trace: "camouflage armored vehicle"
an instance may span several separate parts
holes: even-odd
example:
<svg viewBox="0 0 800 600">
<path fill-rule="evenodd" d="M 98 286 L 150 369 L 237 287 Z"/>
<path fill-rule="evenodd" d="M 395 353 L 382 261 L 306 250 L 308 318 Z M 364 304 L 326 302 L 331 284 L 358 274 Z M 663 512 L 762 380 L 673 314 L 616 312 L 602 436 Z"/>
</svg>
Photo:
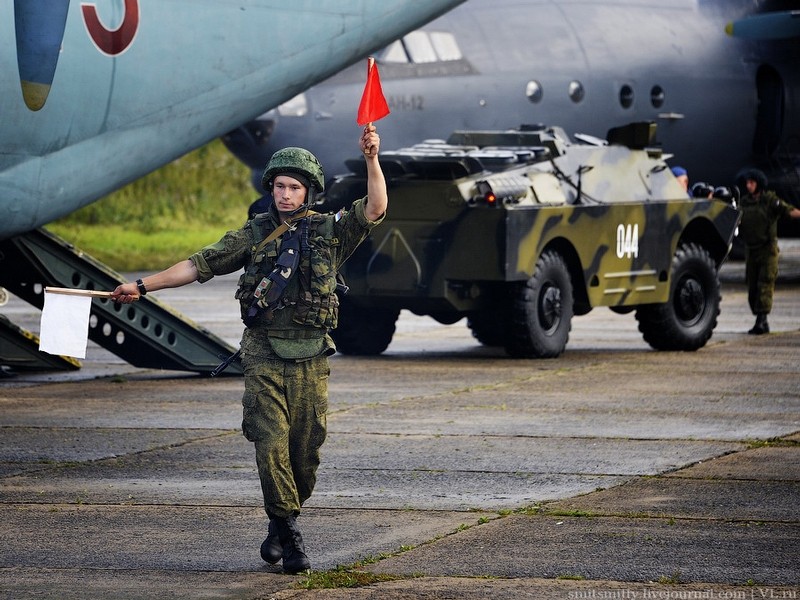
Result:
<svg viewBox="0 0 800 600">
<path fill-rule="evenodd" d="M 341 297 L 339 327 L 332 333 L 341 353 L 365 355 L 382 353 L 391 341 L 401 308 L 451 325 L 465 317 L 474 337 L 484 345 L 502 346 L 513 357 L 556 357 L 565 350 L 573 317 L 602 306 L 621 313 L 634 312 L 645 341 L 658 350 L 696 350 L 707 343 L 717 323 L 721 301 L 718 268 L 728 254 L 739 216 L 731 190 L 718 187 L 714 197 L 690 198 L 671 173 L 660 150 L 654 146 L 655 124 L 637 123 L 610 130 L 607 141 L 580 135 L 581 143 L 572 143 L 559 128 L 497 132 L 455 132 L 447 142 L 428 142 L 394 152 L 384 152 L 381 159 L 389 187 L 390 205 L 386 220 L 345 264 L 342 273 L 350 292 Z M 337 209 L 341 198 L 353 198 L 365 189 L 364 161 L 348 161 L 352 174 L 338 179 L 328 190 L 324 208 Z"/>
</svg>

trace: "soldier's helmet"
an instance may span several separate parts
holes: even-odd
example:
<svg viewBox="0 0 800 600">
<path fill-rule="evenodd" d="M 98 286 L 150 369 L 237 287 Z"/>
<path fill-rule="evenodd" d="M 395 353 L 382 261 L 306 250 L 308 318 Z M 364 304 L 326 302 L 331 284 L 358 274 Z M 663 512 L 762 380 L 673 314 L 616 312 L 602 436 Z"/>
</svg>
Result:
<svg viewBox="0 0 800 600">
<path fill-rule="evenodd" d="M 735 203 L 738 199 L 738 189 L 725 186 L 719 186 L 713 189 L 713 197 L 726 202 L 731 203 Z"/>
<path fill-rule="evenodd" d="M 284 174 L 295 177 L 300 175 L 298 179 L 308 186 L 308 182 L 314 186 L 318 193 L 324 190 L 324 176 L 322 166 L 316 157 L 310 151 L 297 147 L 287 147 L 274 153 L 266 167 L 262 177 L 262 186 L 269 191 L 272 181 L 276 176 Z"/>
<path fill-rule="evenodd" d="M 707 183 L 703 182 L 697 182 L 691 186 L 690 190 L 692 198 L 708 198 L 713 192 L 714 188 Z"/>
</svg>

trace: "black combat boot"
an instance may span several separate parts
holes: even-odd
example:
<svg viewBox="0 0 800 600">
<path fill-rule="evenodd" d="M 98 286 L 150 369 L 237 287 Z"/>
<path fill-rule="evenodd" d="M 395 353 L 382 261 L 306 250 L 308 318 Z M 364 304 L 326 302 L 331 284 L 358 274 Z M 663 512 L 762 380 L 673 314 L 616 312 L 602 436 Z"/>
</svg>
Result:
<svg viewBox="0 0 800 600">
<path fill-rule="evenodd" d="M 275 517 L 270 517 L 268 528 L 268 535 L 262 544 L 260 549 L 260 553 L 263 560 L 271 564 L 275 564 L 282 558 L 283 548 L 280 542 L 276 524 L 275 521 Z"/>
<path fill-rule="evenodd" d="M 756 321 L 754 326 L 748 332 L 749 334 L 758 335 L 765 334 L 769 333 L 769 326 L 767 320 L 767 313 L 758 313 L 756 316 Z"/>
<path fill-rule="evenodd" d="M 276 518 L 274 519 L 282 548 L 283 568 L 285 572 L 294 574 L 311 568 L 310 563 L 305 553 L 302 537 L 294 516 L 283 518 Z"/>
</svg>

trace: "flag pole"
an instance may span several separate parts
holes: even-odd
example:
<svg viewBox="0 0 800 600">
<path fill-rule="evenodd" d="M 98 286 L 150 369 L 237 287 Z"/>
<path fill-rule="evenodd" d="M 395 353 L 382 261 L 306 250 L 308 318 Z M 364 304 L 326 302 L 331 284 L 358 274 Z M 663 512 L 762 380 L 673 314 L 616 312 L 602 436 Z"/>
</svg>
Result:
<svg viewBox="0 0 800 600">
<path fill-rule="evenodd" d="M 374 65 L 375 61 L 374 57 L 370 56 L 369 58 L 368 56 L 368 72 L 367 70 L 368 77 Z M 373 123 L 372 122 L 368 122 L 367 127 L 372 127 Z"/>
<path fill-rule="evenodd" d="M 86 296 L 102 298 L 107 298 L 111 296 L 112 292 L 108 291 L 103 291 L 89 290 L 65 288 L 53 287 L 45 287 L 45 292 L 49 293 L 78 296 Z"/>
</svg>

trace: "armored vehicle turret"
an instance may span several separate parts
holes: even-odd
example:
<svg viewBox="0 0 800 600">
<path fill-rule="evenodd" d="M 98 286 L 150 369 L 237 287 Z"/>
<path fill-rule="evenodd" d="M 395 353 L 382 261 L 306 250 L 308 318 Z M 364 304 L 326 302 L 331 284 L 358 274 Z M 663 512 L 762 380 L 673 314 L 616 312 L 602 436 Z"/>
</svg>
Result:
<svg viewBox="0 0 800 600">
<path fill-rule="evenodd" d="M 381 160 L 389 188 L 390 205 L 386 219 L 341 270 L 350 292 L 341 298 L 339 327 L 332 333 L 341 353 L 366 355 L 382 353 L 391 341 L 399 311 L 405 309 L 449 325 L 465 318 L 475 338 L 482 344 L 501 346 L 513 357 L 557 357 L 566 347 L 573 317 L 602 306 L 621 313 L 634 312 L 645 341 L 658 350 L 697 350 L 708 342 L 717 323 L 721 298 L 718 269 L 728 254 L 739 216 L 731 190 L 710 197 L 692 198 L 674 178 L 655 142 L 655 124 L 637 123 L 610 130 L 606 140 L 579 135 L 574 143 L 560 128 L 532 128 L 508 131 L 457 131 L 446 141 L 430 141 L 392 152 L 383 152 Z M 337 179 L 328 190 L 323 209 L 339 209 L 340 199 L 356 197 L 366 189 L 363 159 L 346 163 L 353 173 Z"/>
</svg>

